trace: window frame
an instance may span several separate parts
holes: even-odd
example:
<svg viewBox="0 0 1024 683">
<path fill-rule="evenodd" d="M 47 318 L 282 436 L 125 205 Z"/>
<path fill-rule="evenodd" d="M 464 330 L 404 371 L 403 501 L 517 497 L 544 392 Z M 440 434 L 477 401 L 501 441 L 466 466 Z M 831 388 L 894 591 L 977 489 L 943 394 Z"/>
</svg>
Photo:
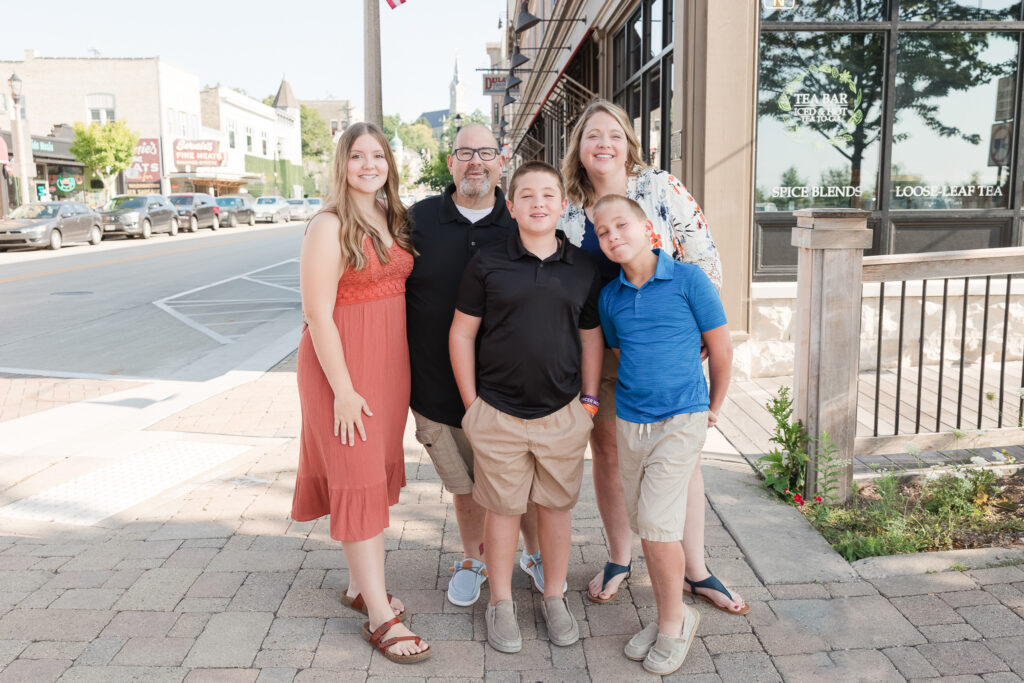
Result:
<svg viewBox="0 0 1024 683">
<path fill-rule="evenodd" d="M 903 21 L 899 19 L 899 0 L 890 0 L 884 10 L 885 18 L 879 21 L 857 22 L 803 21 L 799 22 L 760 20 L 756 66 L 757 92 L 760 92 L 761 54 L 761 36 L 770 33 L 876 33 L 882 35 L 883 44 L 882 131 L 875 208 L 869 212 L 868 223 L 873 229 L 873 247 L 864 254 L 894 254 L 898 229 L 975 220 L 984 225 L 1008 221 L 1003 246 L 1022 246 L 1024 163 L 1024 56 L 1024 2 L 1018 20 L 988 21 Z M 891 209 L 893 137 L 895 122 L 895 94 L 899 38 L 902 33 L 943 33 L 951 31 L 963 31 L 1007 34 L 1016 33 L 1018 39 L 1013 121 L 1014 141 L 1010 165 L 1008 207 L 988 209 Z M 766 263 L 763 257 L 764 230 L 796 226 L 796 219 L 791 212 L 755 212 L 752 227 L 752 278 L 754 282 L 791 281 L 796 279 L 796 266 Z M 756 173 L 757 144 L 755 140 L 754 167 Z"/>
<path fill-rule="evenodd" d="M 659 132 L 659 151 L 661 158 L 658 167 L 664 170 L 671 170 L 671 134 L 672 66 L 674 47 L 673 15 L 672 8 L 674 0 L 662 0 L 662 49 L 644 63 L 643 58 L 650 50 L 652 24 L 649 9 L 654 0 L 641 0 L 612 33 L 612 95 L 611 100 L 626 110 L 631 119 L 635 118 L 628 100 L 632 91 L 638 84 L 640 89 L 639 115 L 643 123 L 639 135 L 641 146 L 641 156 L 646 163 L 650 163 L 649 155 L 651 126 L 650 94 L 646 85 L 656 70 L 660 79 L 661 128 Z M 627 30 L 636 23 L 639 13 L 642 29 L 640 52 L 642 62 L 633 73 L 629 73 L 629 55 L 632 43 Z"/>
</svg>

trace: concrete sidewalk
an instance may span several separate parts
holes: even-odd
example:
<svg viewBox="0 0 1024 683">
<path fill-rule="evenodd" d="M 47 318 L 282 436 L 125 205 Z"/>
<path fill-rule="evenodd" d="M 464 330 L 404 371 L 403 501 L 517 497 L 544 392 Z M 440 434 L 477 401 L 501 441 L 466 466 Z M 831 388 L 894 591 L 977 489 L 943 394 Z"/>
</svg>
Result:
<svg viewBox="0 0 1024 683">
<path fill-rule="evenodd" d="M 326 520 L 296 524 L 288 519 L 297 457 L 298 408 L 292 356 L 256 380 L 214 395 L 149 426 L 138 438 L 241 448 L 240 453 L 117 514 L 92 524 L 67 524 L 0 516 L 0 681 L 364 681 L 368 680 L 607 681 L 654 679 L 621 654 L 625 641 L 654 617 L 654 599 L 642 559 L 635 560 L 633 576 L 613 603 L 594 606 L 583 597 L 587 583 L 608 558 L 589 476 L 574 515 L 568 598 L 584 639 L 567 649 L 548 644 L 539 597 L 518 569 L 513 580 L 525 645 L 520 655 L 499 654 L 486 645 L 483 617 L 487 588 L 475 607 L 455 608 L 443 598 L 451 564 L 462 556 L 451 505 L 427 456 L 406 430 L 407 486 L 386 530 L 388 588 L 402 598 L 412 614 L 411 627 L 433 645 L 434 657 L 411 667 L 391 663 L 372 650 L 358 634 L 362 620 L 337 600 L 348 575 L 340 545 L 328 538 Z M 683 670 L 667 679 L 702 681 L 875 681 L 951 677 L 966 681 L 1016 681 L 1024 674 L 1024 570 L 1017 566 L 928 574 L 905 562 L 853 568 L 828 548 L 795 510 L 768 499 L 737 451 L 716 433 L 709 441 L 704 467 L 708 488 L 707 555 L 710 569 L 753 604 L 748 616 L 734 617 L 697 602 L 703 621 Z M 52 378 L 2 377 L 12 396 L 0 403 L 9 421 L 57 409 L 51 404 L 114 396 L 123 388 L 89 384 L 56 393 Z M 20 471 L 12 461 L 0 469 L 0 506 L 45 493 L 84 473 L 56 465 L 18 483 L 3 473 Z M 1020 554 L 974 556 L 975 565 Z"/>
</svg>

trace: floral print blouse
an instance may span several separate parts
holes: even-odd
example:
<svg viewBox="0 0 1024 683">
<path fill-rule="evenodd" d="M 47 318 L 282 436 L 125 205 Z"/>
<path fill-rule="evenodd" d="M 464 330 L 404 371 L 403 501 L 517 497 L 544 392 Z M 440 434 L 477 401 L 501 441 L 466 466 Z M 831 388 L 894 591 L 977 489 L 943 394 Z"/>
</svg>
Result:
<svg viewBox="0 0 1024 683">
<path fill-rule="evenodd" d="M 671 244 L 671 255 L 675 260 L 694 264 L 700 267 L 717 288 L 721 289 L 722 277 L 720 256 L 711 236 L 701 208 L 683 184 L 666 171 L 655 169 L 645 169 L 629 177 L 626 196 L 639 204 L 652 222 L 654 229 L 650 239 L 652 248 L 665 248 Z M 584 236 L 585 216 L 583 207 L 570 202 L 558 226 L 575 246 L 581 245 Z"/>
</svg>

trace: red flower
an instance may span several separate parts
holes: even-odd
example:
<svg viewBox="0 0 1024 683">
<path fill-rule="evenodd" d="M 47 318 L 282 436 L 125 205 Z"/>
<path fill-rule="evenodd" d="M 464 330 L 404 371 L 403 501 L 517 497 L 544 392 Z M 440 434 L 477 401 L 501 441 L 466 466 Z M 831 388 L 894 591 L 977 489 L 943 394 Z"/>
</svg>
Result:
<svg viewBox="0 0 1024 683">
<path fill-rule="evenodd" d="M 802 506 L 806 503 L 800 494 L 795 494 L 793 497 L 794 502 L 798 503 L 801 507 Z"/>
<path fill-rule="evenodd" d="M 823 502 L 823 498 L 820 496 L 816 496 L 815 499 L 816 502 L 819 503 Z"/>
<path fill-rule="evenodd" d="M 789 494 L 790 490 L 789 488 L 786 488 L 784 492 L 784 494 Z"/>
</svg>

